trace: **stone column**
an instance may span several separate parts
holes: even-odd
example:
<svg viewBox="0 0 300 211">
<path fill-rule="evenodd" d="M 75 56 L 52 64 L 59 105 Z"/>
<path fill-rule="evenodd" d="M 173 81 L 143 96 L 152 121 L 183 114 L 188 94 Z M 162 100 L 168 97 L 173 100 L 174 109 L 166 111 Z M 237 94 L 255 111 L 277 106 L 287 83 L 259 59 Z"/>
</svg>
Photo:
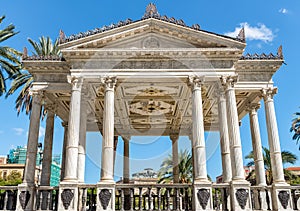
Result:
<svg viewBox="0 0 300 211">
<path fill-rule="evenodd" d="M 116 82 L 116 77 L 111 77 L 107 77 L 101 78 L 103 83 L 105 87 L 104 101 L 104 105 L 103 128 L 103 132 L 102 153 L 101 176 L 101 182 L 109 182 L 113 183 L 114 182 L 113 175 L 113 158 L 114 152 L 113 154 L 114 148 L 113 150 L 114 144 L 114 90 Z"/>
<path fill-rule="evenodd" d="M 264 99 L 265 111 L 267 127 L 269 148 L 270 148 L 271 165 L 273 177 L 273 195 L 272 193 L 273 210 L 292 210 L 292 203 L 291 192 L 288 184 L 285 182 L 283 168 L 281 152 L 279 138 L 277 123 L 276 117 L 273 97 L 277 92 L 277 88 L 267 88 L 262 90 L 262 95 Z"/>
<path fill-rule="evenodd" d="M 67 79 L 69 80 L 69 81 L 72 85 L 72 89 L 70 107 L 69 116 L 68 135 L 68 139 L 66 147 L 65 173 L 64 178 L 64 182 L 68 182 L 77 183 L 77 172 L 78 152 L 78 148 L 80 133 L 80 112 L 81 98 L 82 78 L 71 77 Z"/>
<path fill-rule="evenodd" d="M 193 131 L 192 130 L 193 137 L 193 141 L 194 157 L 195 179 L 194 177 L 195 182 L 202 181 L 208 182 L 207 176 L 206 161 L 206 151 L 205 147 L 204 128 L 203 114 L 202 103 L 202 96 L 201 87 L 203 83 L 203 78 L 202 78 L 195 76 L 189 78 L 191 86 L 192 86 L 192 109 Z"/>
<path fill-rule="evenodd" d="M 101 79 L 101 83 L 105 86 L 104 101 L 103 129 L 102 149 L 101 172 L 101 178 L 98 184 L 97 189 L 97 195 L 100 197 L 97 197 L 97 206 L 96 211 L 109 210 L 115 210 L 115 184 L 113 176 L 114 165 L 114 90 L 116 83 L 116 77 L 106 76 Z M 104 200 L 107 206 L 102 205 Z M 109 199 L 107 195 L 112 195 Z"/>
<path fill-rule="evenodd" d="M 64 127 L 64 135 L 63 140 L 62 155 L 61 170 L 61 175 L 60 180 L 63 181 L 64 177 L 65 167 L 66 151 L 66 147 L 68 136 L 68 123 L 66 122 L 62 122 L 62 126 Z"/>
<path fill-rule="evenodd" d="M 55 115 L 54 110 L 54 106 L 50 104 L 46 106 L 47 113 L 46 126 L 44 141 L 43 159 L 42 164 L 41 182 L 41 186 L 50 186 L 51 167 L 52 161 L 52 154 L 53 142 L 54 122 L 54 117 Z"/>
<path fill-rule="evenodd" d="M 68 137 L 66 145 L 65 169 L 64 174 L 64 178 L 60 185 L 59 193 L 58 210 L 62 210 L 77 211 L 78 209 L 78 181 L 77 177 L 78 157 L 78 149 L 80 134 L 80 120 L 81 94 L 82 88 L 83 78 L 79 77 L 69 76 L 67 81 L 72 84 L 71 97 L 70 107 L 69 111 L 68 132 Z"/>
<path fill-rule="evenodd" d="M 227 112 L 227 119 L 228 131 L 230 143 L 230 150 L 231 160 L 232 176 L 231 187 L 230 191 L 231 209 L 235 211 L 240 210 L 238 211 L 245 210 L 251 210 L 250 189 L 250 184 L 245 179 L 243 163 L 243 159 L 240 134 L 238 114 L 237 109 L 235 93 L 234 85 L 237 81 L 237 76 L 230 76 L 226 77 L 221 77 L 221 82 L 225 90 L 226 104 Z"/>
<path fill-rule="evenodd" d="M 193 197 L 193 210 L 213 210 L 212 201 L 212 193 L 211 182 L 207 179 L 206 158 L 206 154 L 204 134 L 204 124 L 202 104 L 202 93 L 201 89 L 204 81 L 204 77 L 194 76 L 189 76 L 189 82 L 191 86 L 192 94 L 192 120 L 193 122 L 192 135 L 193 133 L 192 142 L 194 164 L 193 166 L 194 170 Z M 208 200 L 204 200 L 204 198 L 208 198 Z"/>
<path fill-rule="evenodd" d="M 266 186 L 265 170 L 262 150 L 261 139 L 260 133 L 259 124 L 257 113 L 257 109 L 261 108 L 260 107 L 260 104 L 254 103 L 250 104 L 249 104 L 248 108 L 249 114 L 251 133 L 253 150 L 255 166 L 256 184 L 262 186 Z"/>
<path fill-rule="evenodd" d="M 85 175 L 85 168 L 86 148 L 86 134 L 87 122 L 88 96 L 87 90 L 86 89 L 82 92 L 80 110 L 81 110 L 80 115 L 80 131 L 79 138 L 78 155 L 77 172 L 78 182 L 80 183 L 84 183 Z"/>
<path fill-rule="evenodd" d="M 130 138 L 128 138 L 122 137 L 124 142 L 124 150 L 123 167 L 123 183 L 129 183 L 130 177 L 130 164 L 129 155 L 130 157 L 129 153 L 130 149 L 129 148 L 129 142 Z"/>
<path fill-rule="evenodd" d="M 237 110 L 235 93 L 234 84 L 237 80 L 237 76 L 231 76 L 229 77 L 222 77 L 221 80 L 223 87 L 224 85 L 225 92 L 227 111 L 227 117 L 228 131 L 230 143 L 231 153 L 232 178 L 232 180 L 236 180 L 245 181 L 245 178 L 243 164 L 243 160 L 241 142 L 238 115 Z"/>
<path fill-rule="evenodd" d="M 40 121 L 41 107 L 42 92 L 32 92 L 32 107 L 31 111 L 28 138 L 27 146 L 26 161 L 24 173 L 23 177 L 23 183 L 18 186 L 17 210 L 34 210 L 34 203 L 36 195 L 35 190 L 35 176 L 36 164 L 37 150 L 39 134 Z M 29 199 L 26 202 L 25 199 Z"/>
<path fill-rule="evenodd" d="M 177 135 L 171 135 L 170 138 L 172 142 L 172 153 L 173 169 L 173 183 L 176 184 L 174 183 L 179 183 L 179 164 L 180 160 L 179 162 L 178 151 L 178 142 L 179 136 Z"/>
<path fill-rule="evenodd" d="M 218 110 L 219 122 L 220 142 L 221 149 L 222 163 L 222 174 L 223 178 L 222 179 L 224 183 L 229 183 L 232 179 L 231 156 L 230 158 L 230 147 L 228 131 L 227 122 L 226 101 L 225 97 L 225 93 L 221 90 L 218 94 L 219 94 L 218 99 Z"/>
</svg>

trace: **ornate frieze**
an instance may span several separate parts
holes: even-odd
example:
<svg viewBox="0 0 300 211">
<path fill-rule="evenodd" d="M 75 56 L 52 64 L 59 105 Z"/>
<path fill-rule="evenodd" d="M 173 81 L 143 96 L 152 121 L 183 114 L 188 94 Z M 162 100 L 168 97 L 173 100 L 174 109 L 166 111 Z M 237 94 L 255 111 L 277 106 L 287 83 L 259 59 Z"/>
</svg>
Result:
<svg viewBox="0 0 300 211">
<path fill-rule="evenodd" d="M 200 204 L 203 210 L 205 210 L 208 204 L 210 198 L 210 194 L 208 189 L 206 189 L 202 188 L 204 189 L 199 189 L 197 193 L 197 197 L 198 201 Z"/>
<path fill-rule="evenodd" d="M 241 188 L 239 190 L 238 188 L 235 194 L 237 200 L 239 205 L 242 209 L 245 209 L 249 196 L 249 192 L 245 189 Z"/>
<path fill-rule="evenodd" d="M 30 191 L 21 191 L 21 193 L 19 195 L 19 199 L 22 209 L 26 209 L 26 207 L 30 199 L 31 195 L 29 192 Z"/>
<path fill-rule="evenodd" d="M 64 208 L 67 210 L 69 207 L 74 197 L 74 194 L 71 189 L 64 189 L 61 194 L 61 199 L 63 203 Z"/>
<path fill-rule="evenodd" d="M 106 209 L 107 211 L 107 208 L 111 199 L 111 192 L 107 189 L 101 189 L 100 193 L 99 194 L 99 198 L 101 205 L 105 211 Z"/>
<path fill-rule="evenodd" d="M 287 191 L 281 190 L 283 191 L 279 191 L 278 196 L 278 198 L 281 204 L 284 209 L 287 209 L 289 203 L 290 197 L 290 195 L 288 191 Z"/>
</svg>

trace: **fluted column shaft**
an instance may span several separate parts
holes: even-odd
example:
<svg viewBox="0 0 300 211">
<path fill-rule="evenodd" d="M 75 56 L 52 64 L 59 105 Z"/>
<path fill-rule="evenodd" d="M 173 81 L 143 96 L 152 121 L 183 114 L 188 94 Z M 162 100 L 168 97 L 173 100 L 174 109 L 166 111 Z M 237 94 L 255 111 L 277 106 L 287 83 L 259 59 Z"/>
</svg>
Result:
<svg viewBox="0 0 300 211">
<path fill-rule="evenodd" d="M 179 183 L 179 165 L 178 148 L 178 142 L 179 136 L 177 135 L 171 135 L 170 138 L 172 141 L 172 152 L 173 174 L 173 181 L 174 185 L 175 183 Z"/>
<path fill-rule="evenodd" d="M 277 89 L 262 89 L 262 94 L 264 98 L 265 111 L 267 126 L 268 135 L 268 139 L 270 150 L 271 162 L 273 178 L 273 183 L 285 183 L 282 160 L 280 144 L 276 117 L 273 98 L 273 95 L 277 93 Z"/>
<path fill-rule="evenodd" d="M 123 168 L 123 183 L 129 183 L 130 175 L 130 162 L 129 158 L 130 154 L 129 156 L 130 151 L 129 146 L 129 139 L 123 137 L 124 145 L 124 151 Z"/>
<path fill-rule="evenodd" d="M 85 175 L 85 167 L 86 147 L 86 137 L 87 117 L 87 102 L 88 100 L 86 96 L 87 93 L 86 92 L 82 92 L 81 103 L 80 110 L 81 108 L 80 117 L 80 131 L 79 138 L 78 155 L 77 172 L 78 182 L 80 183 L 84 183 Z"/>
<path fill-rule="evenodd" d="M 232 180 L 245 180 L 243 164 L 243 160 L 241 142 L 238 115 L 237 110 L 235 93 L 234 84 L 237 79 L 234 75 L 229 77 L 225 77 L 227 78 L 222 77 L 221 81 L 225 89 L 226 104 L 227 110 L 227 115 L 228 131 L 230 143 L 231 162 L 232 172 Z"/>
<path fill-rule="evenodd" d="M 222 173 L 223 178 L 223 182 L 229 183 L 232 179 L 231 157 L 230 154 L 230 147 L 228 131 L 227 122 L 226 103 L 225 94 L 222 90 L 219 94 L 218 108 L 219 120 L 220 143 L 221 148 L 222 164 L 223 175 Z"/>
<path fill-rule="evenodd" d="M 44 142 L 43 159 L 42 166 L 41 183 L 40 181 L 41 186 L 49 186 L 50 184 L 51 170 L 52 156 L 53 142 L 54 122 L 54 115 L 55 115 L 53 110 L 54 108 L 52 106 L 48 106 L 47 109 L 47 113 L 46 126 Z"/>
<path fill-rule="evenodd" d="M 194 158 L 193 156 L 194 162 L 195 176 L 194 180 L 195 182 L 204 181 L 208 181 L 207 177 L 206 160 L 206 151 L 205 147 L 204 128 L 203 113 L 202 102 L 202 96 L 201 87 L 204 79 L 196 76 L 194 76 L 189 78 L 190 83 L 192 87 L 192 109 L 193 131 L 192 130 L 193 137 L 193 142 Z"/>
<path fill-rule="evenodd" d="M 101 79 L 105 87 L 104 102 L 103 130 L 102 155 L 101 176 L 101 181 L 104 182 L 113 182 L 113 166 L 114 160 L 113 162 L 114 154 L 114 89 L 116 81 L 116 77 L 105 77 Z"/>
<path fill-rule="evenodd" d="M 257 109 L 261 106 L 258 104 L 250 104 L 248 108 L 249 114 L 251 133 L 253 150 L 255 166 L 256 184 L 258 185 L 265 186 L 266 184 L 265 172 L 263 156 L 262 149 L 261 138 L 260 134 L 259 123 L 257 113 Z"/>
<path fill-rule="evenodd" d="M 67 140 L 68 138 L 68 123 L 66 122 L 62 122 L 62 126 L 64 127 L 64 134 L 63 141 L 62 154 L 61 169 L 61 175 L 60 180 L 63 181 L 64 177 L 65 167 L 66 151 Z"/>
<path fill-rule="evenodd" d="M 69 115 L 68 135 L 68 139 L 66 147 L 65 172 L 64 175 L 64 181 L 73 182 L 77 182 L 77 174 L 78 152 L 78 148 L 80 129 L 80 112 L 81 98 L 82 78 L 77 78 L 73 77 L 68 79 L 70 80 L 69 81 L 72 85 L 72 90 Z"/>
<path fill-rule="evenodd" d="M 24 172 L 24 176 L 23 183 L 29 185 L 34 185 L 35 183 L 35 172 L 36 164 L 37 150 L 39 133 L 40 121 L 41 107 L 41 103 L 42 93 L 38 92 L 39 93 L 33 93 L 32 108 L 30 118 L 30 123 L 29 127 L 28 140 L 26 158 L 26 163 Z"/>
</svg>

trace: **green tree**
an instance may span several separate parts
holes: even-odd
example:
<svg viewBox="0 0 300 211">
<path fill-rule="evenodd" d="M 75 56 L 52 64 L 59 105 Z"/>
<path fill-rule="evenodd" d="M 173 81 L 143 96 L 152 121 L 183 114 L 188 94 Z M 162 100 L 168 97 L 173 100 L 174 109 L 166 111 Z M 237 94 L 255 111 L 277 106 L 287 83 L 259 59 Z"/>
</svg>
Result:
<svg viewBox="0 0 300 211">
<path fill-rule="evenodd" d="M 25 70 L 22 70 L 14 75 L 14 79 L 8 92 L 6 96 L 12 95 L 14 93 L 19 89 L 21 88 L 21 89 L 15 102 L 15 107 L 17 110 L 18 115 L 20 112 L 25 110 L 26 114 L 29 114 L 31 110 L 32 102 L 32 98 L 29 93 L 29 91 L 31 87 L 34 80 L 33 76 Z M 33 41 L 33 40 L 29 38 L 28 40 L 34 50 L 32 53 L 35 56 L 43 57 L 52 56 L 57 56 L 61 57 L 61 53 L 58 47 L 58 39 L 53 43 L 50 37 L 45 37 L 43 36 L 39 38 L 39 42 Z"/>
<path fill-rule="evenodd" d="M 10 47 L 6 46 L 2 46 L 2 42 L 6 41 L 7 40 L 17 34 L 19 32 L 15 32 L 15 25 L 11 24 L 4 28 L 5 29 L 0 29 L 0 96 L 7 91 L 6 90 L 6 80 L 11 79 L 12 79 L 14 75 L 18 73 L 21 67 L 21 64 L 19 58 L 22 54 L 20 52 Z M 5 18 L 5 16 L 1 16 L 3 17 L 0 17 L 0 24 L 3 24 L 2 23 Z"/>
<path fill-rule="evenodd" d="M 193 179 L 193 177 L 192 156 L 187 149 L 183 151 L 180 151 L 179 156 L 179 183 L 192 183 Z M 159 183 L 171 183 L 173 180 L 173 163 L 172 156 L 171 154 L 162 162 L 161 167 L 158 173 L 159 181 Z"/>
<path fill-rule="evenodd" d="M 296 144 L 298 145 L 299 144 L 300 136 L 300 112 L 297 112 L 293 115 L 297 116 L 292 120 L 292 125 L 290 129 L 290 132 L 293 132 L 293 136 L 292 139 L 295 140 L 296 140 Z M 300 144 L 299 146 L 299 151 L 300 149 Z"/>
<path fill-rule="evenodd" d="M 20 172 L 13 170 L 10 174 L 5 177 L 7 178 L 4 178 L 0 177 L 0 186 L 15 186 L 22 183 L 22 176 Z"/>
<path fill-rule="evenodd" d="M 266 181 L 268 185 L 271 185 L 273 181 L 273 178 L 271 164 L 271 158 L 269 149 L 263 147 L 263 157 L 266 173 Z M 286 163 L 292 164 L 296 164 L 294 163 L 298 160 L 297 156 L 292 153 L 288 151 L 281 151 L 282 159 L 283 164 L 288 164 Z M 247 156 L 244 157 L 247 159 L 251 159 L 251 161 L 247 163 L 247 166 L 251 166 L 255 165 L 254 158 L 254 154 L 252 150 Z M 251 182 L 251 184 L 255 184 L 255 171 L 251 172 L 247 178 L 247 180 Z M 288 171 L 284 171 L 285 175 L 285 177 L 289 177 L 290 175 Z"/>
</svg>

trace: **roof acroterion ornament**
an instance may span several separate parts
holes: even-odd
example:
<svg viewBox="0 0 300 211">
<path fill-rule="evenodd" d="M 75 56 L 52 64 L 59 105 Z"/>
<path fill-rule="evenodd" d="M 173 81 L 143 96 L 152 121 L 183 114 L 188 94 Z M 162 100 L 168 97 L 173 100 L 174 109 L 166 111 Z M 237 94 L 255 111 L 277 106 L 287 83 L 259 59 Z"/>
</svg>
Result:
<svg viewBox="0 0 300 211">
<path fill-rule="evenodd" d="M 26 47 L 24 47 L 23 50 L 22 59 L 26 59 L 28 56 L 28 51 Z"/>
<path fill-rule="evenodd" d="M 245 30 L 243 26 L 241 29 L 242 30 L 240 30 L 238 35 L 237 38 L 243 42 L 245 42 L 246 38 L 245 40 Z"/>
<path fill-rule="evenodd" d="M 64 43 L 66 39 L 66 37 L 65 33 L 61 30 L 60 29 L 59 36 L 59 43 Z"/>
<path fill-rule="evenodd" d="M 144 14 L 143 18 L 158 17 L 159 17 L 159 13 L 158 13 L 156 5 L 154 3 L 150 3 L 146 8 L 145 14 Z"/>
<path fill-rule="evenodd" d="M 284 59 L 283 58 L 282 45 L 280 45 L 277 51 L 277 55 L 280 59 Z"/>
</svg>

